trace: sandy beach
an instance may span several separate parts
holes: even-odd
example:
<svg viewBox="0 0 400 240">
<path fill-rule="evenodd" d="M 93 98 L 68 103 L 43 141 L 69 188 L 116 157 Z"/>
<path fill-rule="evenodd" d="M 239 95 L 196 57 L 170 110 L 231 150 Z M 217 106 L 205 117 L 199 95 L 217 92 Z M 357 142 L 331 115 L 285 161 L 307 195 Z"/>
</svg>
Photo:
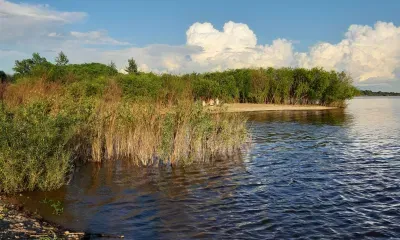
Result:
<svg viewBox="0 0 400 240">
<path fill-rule="evenodd" d="M 226 108 L 225 112 L 245 112 L 266 111 L 285 111 L 306 110 L 323 110 L 336 109 L 336 107 L 331 107 L 315 105 L 297 105 L 265 104 L 261 104 L 241 103 L 235 103 L 231 104 L 224 104 L 221 108 Z"/>
</svg>

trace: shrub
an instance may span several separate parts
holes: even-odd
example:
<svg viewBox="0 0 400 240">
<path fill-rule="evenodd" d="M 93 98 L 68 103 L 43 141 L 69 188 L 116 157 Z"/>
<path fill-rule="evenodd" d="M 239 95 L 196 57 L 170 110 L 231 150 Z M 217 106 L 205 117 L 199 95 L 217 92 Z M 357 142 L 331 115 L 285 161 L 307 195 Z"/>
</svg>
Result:
<svg viewBox="0 0 400 240">
<path fill-rule="evenodd" d="M 0 113 L 0 180 L 0 190 L 7 192 L 12 192 L 39 189 L 42 190 L 50 190 L 58 188 L 64 184 L 66 175 L 70 169 L 71 165 L 71 150 L 65 148 L 71 136 L 71 128 L 73 123 L 67 115 L 60 114 L 54 115 L 49 114 L 50 108 L 49 104 L 45 102 L 37 102 L 19 108 L 14 114 L 3 109 Z"/>
</svg>

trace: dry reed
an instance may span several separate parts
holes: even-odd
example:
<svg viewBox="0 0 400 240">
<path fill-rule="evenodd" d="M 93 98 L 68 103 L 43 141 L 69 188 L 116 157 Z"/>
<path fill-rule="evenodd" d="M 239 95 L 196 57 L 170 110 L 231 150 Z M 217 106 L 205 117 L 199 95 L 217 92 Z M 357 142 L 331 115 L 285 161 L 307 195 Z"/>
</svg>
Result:
<svg viewBox="0 0 400 240">
<path fill-rule="evenodd" d="M 120 158 L 129 159 L 140 165 L 149 165 L 161 162 L 167 164 L 190 163 L 196 161 L 207 161 L 218 156 L 225 156 L 234 154 L 247 138 L 246 120 L 241 114 L 213 113 L 204 110 L 200 105 L 189 102 L 183 102 L 172 108 L 167 109 L 157 104 L 131 104 L 117 102 L 109 103 L 101 102 L 97 108 L 102 110 L 97 112 L 93 123 L 91 145 L 91 160 L 96 161 Z"/>
</svg>

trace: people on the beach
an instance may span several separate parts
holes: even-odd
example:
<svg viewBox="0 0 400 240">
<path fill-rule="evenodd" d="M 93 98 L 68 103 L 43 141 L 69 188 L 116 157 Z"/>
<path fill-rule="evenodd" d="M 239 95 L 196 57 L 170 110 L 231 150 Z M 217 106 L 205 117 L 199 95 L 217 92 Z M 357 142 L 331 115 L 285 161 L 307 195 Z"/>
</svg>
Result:
<svg viewBox="0 0 400 240">
<path fill-rule="evenodd" d="M 220 101 L 217 97 L 215 100 L 211 98 L 207 100 L 202 100 L 202 106 L 204 107 L 208 105 L 209 106 L 219 106 L 221 102 Z"/>
</svg>

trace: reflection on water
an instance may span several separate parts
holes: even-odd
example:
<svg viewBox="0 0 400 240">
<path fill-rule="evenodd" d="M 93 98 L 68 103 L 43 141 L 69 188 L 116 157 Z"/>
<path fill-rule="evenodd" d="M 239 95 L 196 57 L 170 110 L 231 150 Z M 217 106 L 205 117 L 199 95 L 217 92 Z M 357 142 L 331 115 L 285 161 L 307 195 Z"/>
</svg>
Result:
<svg viewBox="0 0 400 240">
<path fill-rule="evenodd" d="M 173 168 L 167 167 L 139 168 L 120 162 L 109 164 L 84 166 L 78 171 L 71 184 L 57 191 L 44 193 L 28 193 L 20 198 L 32 211 L 36 209 L 48 219 L 70 228 L 97 233 L 124 234 L 128 239 L 225 238 L 263 239 L 268 238 L 288 239 L 299 238 L 354 238 L 399 237 L 400 231 L 400 98 L 358 98 L 349 102 L 348 109 L 324 111 L 298 111 L 251 113 L 249 125 L 253 138 L 252 148 L 237 159 L 223 160 L 212 164 Z M 60 216 L 53 215 L 49 206 L 39 202 L 45 198 L 64 202 L 64 213 Z"/>
<path fill-rule="evenodd" d="M 263 122 L 261 123 L 270 122 L 292 122 L 308 124 L 320 124 L 337 125 L 341 125 L 349 121 L 350 115 L 346 114 L 345 109 L 332 109 L 334 110 L 318 111 L 283 111 L 267 112 L 263 112 L 247 113 L 251 122 Z"/>
</svg>

